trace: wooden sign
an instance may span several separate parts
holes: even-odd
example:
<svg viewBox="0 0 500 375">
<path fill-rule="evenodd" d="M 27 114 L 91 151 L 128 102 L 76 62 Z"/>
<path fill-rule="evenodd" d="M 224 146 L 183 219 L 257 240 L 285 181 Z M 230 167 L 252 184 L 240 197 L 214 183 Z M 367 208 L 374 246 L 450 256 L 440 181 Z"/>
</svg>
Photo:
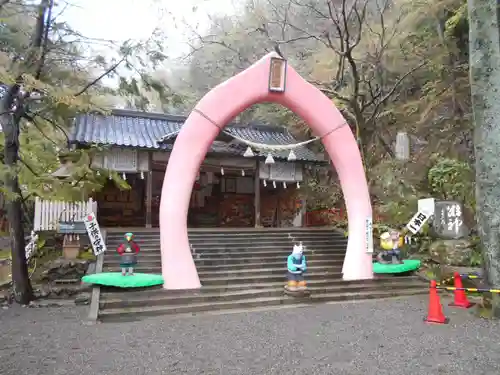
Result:
<svg viewBox="0 0 500 375">
<path fill-rule="evenodd" d="M 373 253 L 373 224 L 372 217 L 367 217 L 366 220 L 366 227 L 365 225 L 366 233 L 366 253 Z"/>
<path fill-rule="evenodd" d="M 418 211 L 412 218 L 406 226 L 411 233 L 414 234 L 418 233 L 425 223 L 427 222 L 431 215 L 429 213 L 422 211 Z"/>
<path fill-rule="evenodd" d="M 89 213 L 86 217 L 84 221 L 86 227 L 90 242 L 93 248 L 94 255 L 97 256 L 105 252 L 106 250 L 106 246 L 103 239 L 97 220 L 94 213 Z"/>
<path fill-rule="evenodd" d="M 286 83 L 286 73 L 287 61 L 283 59 L 279 58 L 271 58 L 270 64 L 269 79 L 269 91 L 274 92 L 284 92 Z"/>
<path fill-rule="evenodd" d="M 435 211 L 435 199 L 433 198 L 427 198 L 423 199 L 419 199 L 418 202 L 418 211 L 424 211 L 432 215 L 434 215 Z"/>
<path fill-rule="evenodd" d="M 57 228 L 57 232 L 63 234 L 83 234 L 87 232 L 84 222 L 80 221 L 74 221 L 68 222 L 64 221 L 60 221 Z"/>
</svg>

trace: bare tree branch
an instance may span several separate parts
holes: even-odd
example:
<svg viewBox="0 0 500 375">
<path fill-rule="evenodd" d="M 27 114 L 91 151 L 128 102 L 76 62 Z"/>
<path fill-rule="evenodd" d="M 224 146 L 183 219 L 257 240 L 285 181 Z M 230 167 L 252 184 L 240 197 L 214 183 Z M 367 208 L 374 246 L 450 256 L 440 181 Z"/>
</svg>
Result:
<svg viewBox="0 0 500 375">
<path fill-rule="evenodd" d="M 114 64 L 108 69 L 100 75 L 83 87 L 81 90 L 74 94 L 75 97 L 79 96 L 83 94 L 89 89 L 111 73 L 115 71 L 127 58 L 129 56 L 125 55 L 122 58 Z"/>
</svg>

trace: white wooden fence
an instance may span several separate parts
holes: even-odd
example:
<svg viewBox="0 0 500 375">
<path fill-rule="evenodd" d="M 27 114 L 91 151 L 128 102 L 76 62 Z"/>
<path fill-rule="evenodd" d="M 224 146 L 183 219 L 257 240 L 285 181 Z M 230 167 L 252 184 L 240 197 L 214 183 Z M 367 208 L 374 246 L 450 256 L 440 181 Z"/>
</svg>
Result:
<svg viewBox="0 0 500 375">
<path fill-rule="evenodd" d="M 91 197 L 86 203 L 85 201 L 77 202 L 69 202 L 37 199 L 36 197 L 34 215 L 34 232 L 56 230 L 58 224 L 60 220 L 65 221 L 82 220 L 88 213 L 93 212 L 97 215 L 97 203 Z"/>
</svg>

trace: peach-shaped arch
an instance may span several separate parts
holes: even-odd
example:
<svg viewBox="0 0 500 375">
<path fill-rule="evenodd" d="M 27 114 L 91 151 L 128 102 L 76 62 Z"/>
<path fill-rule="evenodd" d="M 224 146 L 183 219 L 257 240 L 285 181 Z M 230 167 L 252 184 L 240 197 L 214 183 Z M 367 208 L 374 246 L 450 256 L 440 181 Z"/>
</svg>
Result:
<svg viewBox="0 0 500 375">
<path fill-rule="evenodd" d="M 287 107 L 305 120 L 316 134 L 320 136 L 338 174 L 347 208 L 349 237 L 343 268 L 343 279 L 349 280 L 373 279 L 372 264 L 372 256 L 367 247 L 367 219 L 372 219 L 372 211 L 366 178 L 359 150 L 355 139 L 345 119 L 329 99 L 316 88 L 307 82 L 292 68 L 287 65 L 286 78 L 286 89 L 284 93 L 273 93 L 268 91 L 269 70 L 272 57 L 280 57 L 273 51 L 244 71 L 217 86 L 204 96 L 187 119 L 176 139 L 168 164 L 162 189 L 160 209 L 160 222 L 162 269 L 165 289 L 195 289 L 201 286 L 188 241 L 187 222 L 188 209 L 193 185 L 201 164 L 210 146 L 224 126 L 247 107 L 260 102 L 275 102 Z"/>
</svg>

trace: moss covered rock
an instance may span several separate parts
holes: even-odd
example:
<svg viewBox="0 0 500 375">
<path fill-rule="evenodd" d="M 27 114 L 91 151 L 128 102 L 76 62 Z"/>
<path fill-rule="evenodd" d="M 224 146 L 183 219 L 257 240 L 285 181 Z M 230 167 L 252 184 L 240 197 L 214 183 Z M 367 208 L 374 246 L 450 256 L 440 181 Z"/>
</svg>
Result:
<svg viewBox="0 0 500 375">
<path fill-rule="evenodd" d="M 471 241 L 464 239 L 459 239 L 457 240 L 437 240 L 432 243 L 429 248 L 429 252 L 431 257 L 434 261 L 444 265 L 459 266 L 468 266 L 473 253 L 473 249 Z"/>
</svg>

